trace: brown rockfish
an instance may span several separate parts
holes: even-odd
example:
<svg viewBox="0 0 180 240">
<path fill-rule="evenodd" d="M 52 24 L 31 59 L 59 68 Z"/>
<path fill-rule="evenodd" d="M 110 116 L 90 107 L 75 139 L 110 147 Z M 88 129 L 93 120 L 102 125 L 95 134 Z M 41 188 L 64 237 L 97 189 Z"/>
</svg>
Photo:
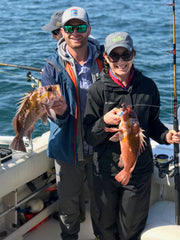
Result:
<svg viewBox="0 0 180 240">
<path fill-rule="evenodd" d="M 118 166 L 122 168 L 123 166 L 123 168 L 115 177 L 115 179 L 123 185 L 127 185 L 130 179 L 131 174 L 134 169 L 135 165 L 136 165 L 137 159 L 140 153 L 144 148 L 145 141 L 144 139 L 145 137 L 142 130 L 139 125 L 139 122 L 135 113 L 131 107 L 132 106 L 126 106 L 128 107 L 123 106 L 123 107 L 119 109 L 118 115 L 119 115 L 121 119 L 119 124 L 119 128 L 105 128 L 106 133 L 107 132 L 118 132 L 109 139 L 112 141 L 117 142 L 115 141 L 120 141 L 121 153 L 119 160 Z"/>
<path fill-rule="evenodd" d="M 59 85 L 47 85 L 49 86 L 40 87 L 26 95 L 21 99 L 20 104 L 20 105 L 16 114 L 12 121 L 12 124 L 16 135 L 11 144 L 10 143 L 10 148 L 12 149 L 26 152 L 26 149 L 23 140 L 23 138 L 24 134 L 28 139 L 31 139 L 32 133 L 34 129 L 35 124 L 39 118 L 43 121 L 42 122 L 46 124 L 48 116 L 52 118 L 52 119 L 56 119 L 56 114 L 52 108 L 53 104 L 57 101 L 61 101 L 63 97 L 61 94 L 60 87 Z"/>
</svg>

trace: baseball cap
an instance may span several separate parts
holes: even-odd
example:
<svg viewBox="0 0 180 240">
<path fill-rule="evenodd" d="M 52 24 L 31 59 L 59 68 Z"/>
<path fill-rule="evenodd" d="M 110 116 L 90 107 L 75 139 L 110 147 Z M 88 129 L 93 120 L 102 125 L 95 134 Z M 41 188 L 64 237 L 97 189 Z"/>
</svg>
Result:
<svg viewBox="0 0 180 240">
<path fill-rule="evenodd" d="M 64 11 L 65 10 L 60 10 L 55 12 L 51 15 L 51 17 L 50 22 L 42 27 L 43 30 L 48 31 L 53 31 L 61 27 L 62 25 L 62 15 Z"/>
<path fill-rule="evenodd" d="M 133 48 L 133 41 L 129 34 L 126 32 L 115 32 L 111 34 L 106 37 L 105 44 L 105 52 L 109 55 L 112 50 L 117 47 L 123 47 L 127 49 L 128 49 L 128 51 L 132 52 Z"/>
<path fill-rule="evenodd" d="M 69 21 L 72 19 L 78 19 L 83 21 L 88 24 L 89 24 L 89 18 L 87 13 L 83 8 L 79 7 L 71 7 L 67 9 L 66 9 L 63 14 L 62 19 L 62 24 L 63 26 Z"/>
</svg>

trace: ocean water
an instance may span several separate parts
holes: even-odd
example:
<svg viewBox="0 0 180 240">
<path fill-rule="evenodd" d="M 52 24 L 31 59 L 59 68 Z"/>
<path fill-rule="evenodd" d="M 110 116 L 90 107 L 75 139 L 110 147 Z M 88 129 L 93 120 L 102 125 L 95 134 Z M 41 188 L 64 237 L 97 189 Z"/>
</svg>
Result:
<svg viewBox="0 0 180 240">
<path fill-rule="evenodd" d="M 111 1 L 107 0 L 101 1 L 91 0 L 77 1 L 63 0 L 65 1 L 49 0 L 32 0 L 29 2 L 22 0 L 1 0 L 0 9 L 0 63 L 29 66 L 43 68 L 45 63 L 45 59 L 50 56 L 56 47 L 56 40 L 51 38 L 51 33 L 43 31 L 41 27 L 49 22 L 50 17 L 52 13 L 60 9 L 65 9 L 71 6 L 79 6 L 85 8 L 89 14 L 92 31 L 92 35 L 98 39 L 101 44 L 104 44 L 104 40 L 107 35 L 116 31 L 124 31 L 129 32 L 134 41 L 134 45 L 137 53 L 134 63 L 136 68 L 140 70 L 146 75 L 154 80 L 159 88 L 161 100 L 161 110 L 160 117 L 163 122 L 172 124 L 173 120 L 174 79 L 173 66 L 173 54 L 166 51 L 173 51 L 173 7 L 166 4 L 172 4 L 172 0 L 151 0 L 147 1 L 129 0 L 124 1 L 118 0 Z M 32 90 L 31 83 L 27 81 L 26 75 L 27 71 L 19 68 L 4 66 L 0 66 L 0 135 L 15 135 L 11 123 L 16 112 L 19 99 L 28 91 Z M 180 33 L 180 2 L 175 0 L 176 40 L 176 53 L 177 57 L 176 72 L 178 106 L 180 106 Z M 41 134 L 49 128 L 40 121 L 37 122 L 33 133 L 33 137 Z M 31 71 L 31 74 L 36 78 L 40 79 L 42 75 L 38 72 Z"/>
</svg>

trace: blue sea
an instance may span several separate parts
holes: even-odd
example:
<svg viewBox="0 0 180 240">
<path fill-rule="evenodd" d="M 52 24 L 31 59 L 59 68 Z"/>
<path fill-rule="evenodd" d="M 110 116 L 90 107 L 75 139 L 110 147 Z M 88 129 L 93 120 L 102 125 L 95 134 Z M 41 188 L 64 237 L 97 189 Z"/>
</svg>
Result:
<svg viewBox="0 0 180 240">
<path fill-rule="evenodd" d="M 62 1 L 52 0 L 33 0 L 29 1 L 19 0 L 1 0 L 0 9 L 0 63 L 16 65 L 22 65 L 40 68 L 44 68 L 45 59 L 50 56 L 56 47 L 56 40 L 51 38 L 51 33 L 43 31 L 41 27 L 49 22 L 50 17 L 53 12 L 73 6 L 79 6 L 85 8 L 88 12 L 92 29 L 92 35 L 99 40 L 100 44 L 104 44 L 104 40 L 107 35 L 116 31 L 125 31 L 129 33 L 134 40 L 134 44 L 137 54 L 135 58 L 135 67 L 154 80 L 159 88 L 161 100 L 161 108 L 160 117 L 163 122 L 172 124 L 173 120 L 174 79 L 173 66 L 173 53 L 166 53 L 173 50 L 173 7 L 166 4 L 172 4 L 172 0 L 151 0 L 147 1 L 131 0 L 115 0 L 111 1 L 107 0 L 101 1 L 94 0 L 74 1 L 66 0 Z M 4 66 L 0 66 L 0 135 L 15 135 L 11 123 L 16 112 L 19 100 L 26 92 L 32 90 L 31 82 L 28 82 L 26 77 L 27 71 L 19 68 Z M 180 106 L 180 22 L 180 2 L 176 0 L 175 5 L 176 52 L 177 58 L 176 70 L 177 92 L 178 106 Z M 33 136 L 38 136 L 47 130 L 50 126 L 46 126 L 39 120 L 35 127 Z M 31 73 L 35 78 L 41 79 L 41 74 L 32 70 Z"/>
</svg>

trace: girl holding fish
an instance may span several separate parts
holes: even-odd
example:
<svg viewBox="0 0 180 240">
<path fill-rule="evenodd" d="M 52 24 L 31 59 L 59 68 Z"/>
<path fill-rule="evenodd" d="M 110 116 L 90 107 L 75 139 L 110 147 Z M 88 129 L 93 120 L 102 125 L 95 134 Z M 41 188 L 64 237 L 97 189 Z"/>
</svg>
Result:
<svg viewBox="0 0 180 240">
<path fill-rule="evenodd" d="M 138 240 L 145 226 L 149 208 L 150 195 L 151 189 L 151 177 L 153 170 L 153 157 L 150 142 L 150 138 L 161 144 L 180 143 L 180 133 L 173 130 L 169 131 L 167 127 L 159 120 L 160 100 L 159 92 L 156 85 L 153 80 L 145 76 L 134 67 L 133 62 L 136 53 L 133 46 L 133 41 L 129 34 L 125 32 L 116 32 L 107 36 L 105 43 L 105 50 L 104 54 L 105 62 L 105 67 L 100 76 L 100 79 L 91 86 L 88 94 L 84 121 L 85 137 L 87 142 L 94 147 L 94 155 L 93 159 L 94 169 L 94 183 L 97 203 L 99 208 L 99 216 L 100 240 Z"/>
</svg>

